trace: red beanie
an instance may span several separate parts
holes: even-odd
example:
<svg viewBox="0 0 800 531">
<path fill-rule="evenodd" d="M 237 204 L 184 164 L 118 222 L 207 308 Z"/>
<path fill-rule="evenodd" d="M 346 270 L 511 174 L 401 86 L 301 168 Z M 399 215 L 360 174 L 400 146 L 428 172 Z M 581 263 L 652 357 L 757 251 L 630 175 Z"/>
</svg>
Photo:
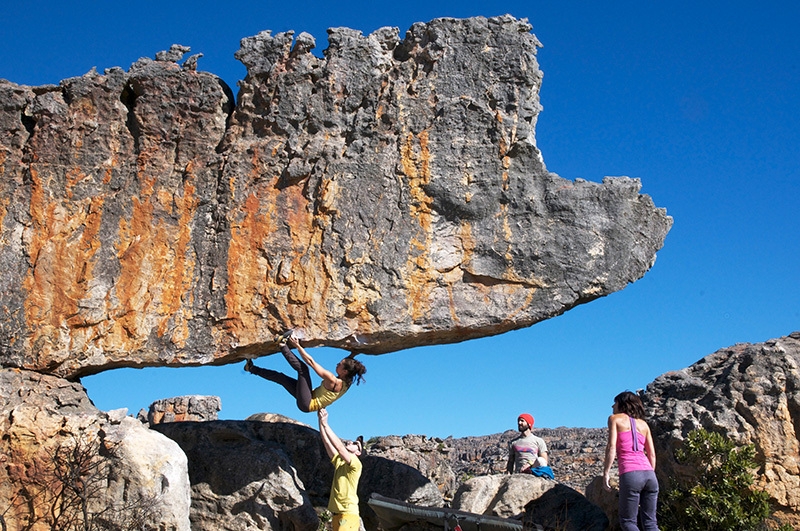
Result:
<svg viewBox="0 0 800 531">
<path fill-rule="evenodd" d="M 519 415 L 518 419 L 520 418 L 525 420 L 528 424 L 530 428 L 533 428 L 534 424 L 534 419 L 531 414 L 526 413 L 522 413 L 524 414 Z"/>
</svg>

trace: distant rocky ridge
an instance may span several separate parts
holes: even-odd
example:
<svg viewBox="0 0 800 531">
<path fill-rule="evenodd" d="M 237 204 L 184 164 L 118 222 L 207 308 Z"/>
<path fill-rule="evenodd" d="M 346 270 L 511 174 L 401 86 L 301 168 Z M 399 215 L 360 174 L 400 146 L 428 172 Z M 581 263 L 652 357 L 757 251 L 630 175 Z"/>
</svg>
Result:
<svg viewBox="0 0 800 531">
<path fill-rule="evenodd" d="M 188 47 L 178 45 L 131 65 L 68 79 L 56 85 L 29 87 L 0 80 L 0 288 L 0 364 L 73 379 L 117 367 L 218 365 L 278 351 L 273 335 L 291 327 L 303 328 L 308 346 L 324 345 L 376 354 L 417 346 L 461 341 L 526 327 L 613 292 L 642 277 L 653 264 L 673 220 L 656 206 L 635 178 L 606 178 L 602 184 L 563 178 L 547 171 L 534 139 L 542 77 L 536 58 L 537 40 L 528 21 L 505 17 L 437 20 L 413 25 L 401 40 L 398 28 L 382 28 L 367 36 L 346 28 L 330 29 L 324 58 L 313 55 L 313 36 L 265 32 L 243 39 L 236 56 L 248 68 L 237 98 L 217 76 L 197 69 L 197 53 L 179 65 Z"/>
</svg>

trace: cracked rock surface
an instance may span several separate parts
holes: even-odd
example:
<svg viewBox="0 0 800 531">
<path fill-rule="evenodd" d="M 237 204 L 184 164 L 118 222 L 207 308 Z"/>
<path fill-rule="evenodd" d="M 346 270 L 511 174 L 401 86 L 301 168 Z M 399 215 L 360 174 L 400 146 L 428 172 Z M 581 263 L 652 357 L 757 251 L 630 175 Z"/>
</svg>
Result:
<svg viewBox="0 0 800 531">
<path fill-rule="evenodd" d="M 369 35 L 345 28 L 329 30 L 329 45 L 322 58 L 313 55 L 313 36 L 266 32 L 244 39 L 236 56 L 249 70 L 235 101 L 231 90 L 215 75 L 197 70 L 198 53 L 179 63 L 190 48 L 179 45 L 130 66 L 63 80 L 59 85 L 31 87 L 0 81 L 0 264 L 0 364 L 72 378 L 120 367 L 220 364 L 277 351 L 273 335 L 290 327 L 302 328 L 308 346 L 327 345 L 374 354 L 486 336 L 528 326 L 615 291 L 642 277 L 653 263 L 673 220 L 641 192 L 638 179 L 608 178 L 602 183 L 567 180 L 547 171 L 534 139 L 542 75 L 536 59 L 537 40 L 526 20 L 503 18 L 441 19 L 413 25 L 401 40 L 397 28 L 382 28 Z"/>
<path fill-rule="evenodd" d="M 686 475 L 689 471 L 675 459 L 674 452 L 692 430 L 700 428 L 722 434 L 741 445 L 750 444 L 754 445 L 758 467 L 755 473 L 757 487 L 769 493 L 772 506 L 797 530 L 800 520 L 800 410 L 800 330 L 786 336 L 756 344 L 742 343 L 718 350 L 685 369 L 664 373 L 648 386 L 645 394 L 648 417 L 653 419 L 652 426 L 658 459 L 658 473 L 666 485 L 673 478 Z"/>
</svg>

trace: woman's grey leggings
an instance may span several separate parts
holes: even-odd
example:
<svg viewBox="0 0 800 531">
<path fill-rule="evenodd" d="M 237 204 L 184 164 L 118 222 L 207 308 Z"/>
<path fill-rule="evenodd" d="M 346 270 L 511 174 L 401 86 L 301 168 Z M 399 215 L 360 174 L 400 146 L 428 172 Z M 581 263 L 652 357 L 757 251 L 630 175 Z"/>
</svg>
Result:
<svg viewBox="0 0 800 531">
<path fill-rule="evenodd" d="M 620 528 L 624 531 L 658 531 L 656 511 L 659 488 L 655 473 L 653 470 L 630 471 L 619 476 L 619 512 Z M 637 516 L 642 524 L 640 529 L 637 524 Z"/>
<path fill-rule="evenodd" d="M 297 371 L 298 375 L 296 379 L 274 370 L 267 369 L 254 366 L 250 372 L 266 379 L 277 383 L 284 387 L 290 394 L 296 398 L 296 402 L 299 409 L 304 412 L 309 412 L 312 395 L 311 383 L 309 367 L 292 352 L 286 344 L 281 345 L 281 352 L 291 367 Z"/>
</svg>

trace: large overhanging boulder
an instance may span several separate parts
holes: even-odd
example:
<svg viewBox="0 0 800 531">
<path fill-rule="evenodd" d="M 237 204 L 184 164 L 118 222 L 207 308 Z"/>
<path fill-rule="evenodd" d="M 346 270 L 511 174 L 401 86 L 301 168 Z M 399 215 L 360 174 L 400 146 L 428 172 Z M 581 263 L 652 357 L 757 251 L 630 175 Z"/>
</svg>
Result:
<svg viewBox="0 0 800 531">
<path fill-rule="evenodd" d="M 640 278 L 651 267 L 673 221 L 641 191 L 638 179 L 616 178 L 599 183 L 567 180 L 547 171 L 534 137 L 542 75 L 534 55 L 539 44 L 527 21 L 504 18 L 442 19 L 414 25 L 401 41 L 395 28 L 383 28 L 366 37 L 350 29 L 331 29 L 324 59 L 311 54 L 315 40 L 309 35 L 263 33 L 243 40 L 237 56 L 248 68 L 235 108 L 231 90 L 216 76 L 195 70 L 197 55 L 178 65 L 187 48 L 178 46 L 130 66 L 65 80 L 56 86 L 28 87 L 0 81 L 0 223 L 1 364 L 74 378 L 119 366 L 175 366 L 225 363 L 276 350 L 273 334 L 290 327 L 301 327 L 310 346 L 322 344 L 369 353 L 382 353 L 420 345 L 460 341 L 525 327 L 617 290 Z"/>
</svg>

